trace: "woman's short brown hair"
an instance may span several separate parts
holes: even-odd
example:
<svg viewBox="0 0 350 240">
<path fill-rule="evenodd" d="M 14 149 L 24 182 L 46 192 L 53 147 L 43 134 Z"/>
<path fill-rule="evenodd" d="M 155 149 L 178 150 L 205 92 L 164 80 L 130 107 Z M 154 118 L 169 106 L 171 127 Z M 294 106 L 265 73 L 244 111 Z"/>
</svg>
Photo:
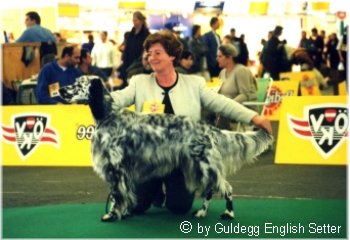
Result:
<svg viewBox="0 0 350 240">
<path fill-rule="evenodd" d="M 174 64 L 175 65 L 177 64 L 180 58 L 181 54 L 183 50 L 183 46 L 182 44 L 172 32 L 168 30 L 161 30 L 161 31 L 151 34 L 146 38 L 143 45 L 145 50 L 148 52 L 151 46 L 157 43 L 161 44 L 169 56 L 171 56 L 175 57 Z"/>
<path fill-rule="evenodd" d="M 238 53 L 236 47 L 229 43 L 224 44 L 220 45 L 218 49 L 222 54 L 223 55 L 226 57 L 230 57 L 234 58 L 237 57 Z"/>
<path fill-rule="evenodd" d="M 143 22 L 145 22 L 146 21 L 146 17 L 139 11 L 137 11 L 133 13 L 133 17 L 134 17 Z"/>
</svg>

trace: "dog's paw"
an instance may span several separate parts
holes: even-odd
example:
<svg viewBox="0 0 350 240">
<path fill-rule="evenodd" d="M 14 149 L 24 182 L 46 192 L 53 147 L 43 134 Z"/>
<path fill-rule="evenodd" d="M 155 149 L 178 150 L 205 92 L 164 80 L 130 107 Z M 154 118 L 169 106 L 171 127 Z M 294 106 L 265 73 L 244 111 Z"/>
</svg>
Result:
<svg viewBox="0 0 350 240">
<path fill-rule="evenodd" d="M 207 216 L 207 211 L 203 209 L 198 209 L 200 210 L 195 211 L 193 214 L 194 217 L 199 218 L 203 218 Z"/>
<path fill-rule="evenodd" d="M 106 214 L 101 217 L 101 221 L 104 222 L 113 222 L 117 220 L 118 220 L 118 216 L 114 213 L 112 212 L 110 212 Z"/>
<path fill-rule="evenodd" d="M 223 220 L 233 220 L 234 218 L 234 213 L 233 211 L 229 211 L 227 210 L 219 217 Z"/>
</svg>

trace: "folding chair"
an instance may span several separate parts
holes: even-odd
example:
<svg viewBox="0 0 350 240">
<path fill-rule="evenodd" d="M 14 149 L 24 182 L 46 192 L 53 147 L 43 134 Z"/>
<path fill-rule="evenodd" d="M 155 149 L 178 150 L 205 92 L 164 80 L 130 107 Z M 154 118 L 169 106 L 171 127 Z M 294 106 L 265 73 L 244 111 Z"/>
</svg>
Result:
<svg viewBox="0 0 350 240">
<path fill-rule="evenodd" d="M 16 103 L 18 104 L 27 105 L 37 104 L 37 100 L 35 92 L 35 89 L 37 84 L 37 80 L 36 78 L 34 79 L 23 80 L 21 83 L 18 87 L 16 99 Z"/>
</svg>

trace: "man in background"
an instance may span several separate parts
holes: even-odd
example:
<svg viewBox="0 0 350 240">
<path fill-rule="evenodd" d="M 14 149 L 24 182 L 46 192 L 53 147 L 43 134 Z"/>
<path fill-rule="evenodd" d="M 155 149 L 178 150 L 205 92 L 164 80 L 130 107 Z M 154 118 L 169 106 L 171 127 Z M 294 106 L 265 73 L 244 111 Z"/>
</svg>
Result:
<svg viewBox="0 0 350 240">
<path fill-rule="evenodd" d="M 84 49 L 88 50 L 89 52 L 90 53 L 91 53 L 94 46 L 94 38 L 92 34 L 90 33 L 88 36 L 88 42 L 82 44 L 81 48 Z"/>
<path fill-rule="evenodd" d="M 108 40 L 108 35 L 107 31 L 103 31 L 100 33 L 100 37 L 101 41 L 95 43 L 91 53 L 92 60 L 92 64 L 102 70 L 107 77 L 111 76 L 116 66 L 116 51 L 115 47 L 112 42 Z"/>
<path fill-rule="evenodd" d="M 203 35 L 203 41 L 208 47 L 208 51 L 206 56 L 207 58 L 208 69 L 211 76 L 211 78 L 216 77 L 218 76 L 221 69 L 220 68 L 216 60 L 217 52 L 221 42 L 220 37 L 216 32 L 216 31 L 220 26 L 220 22 L 218 18 L 216 17 L 212 17 L 210 21 L 211 31 L 208 32 Z"/>
<path fill-rule="evenodd" d="M 76 46 L 66 46 L 62 51 L 61 58 L 53 61 L 44 65 L 39 74 L 38 79 L 38 83 L 36 89 L 36 94 L 39 104 L 56 104 L 60 102 L 64 102 L 59 96 L 59 88 L 64 86 L 73 84 L 76 80 L 76 78 L 80 77 L 82 74 L 76 67 L 80 60 L 80 49 Z"/>
<path fill-rule="evenodd" d="M 109 80 L 108 79 L 108 77 L 97 67 L 91 65 L 92 61 L 92 59 L 90 53 L 87 49 L 81 49 L 79 67 L 78 65 L 78 70 L 80 70 L 82 75 L 94 75 L 98 76 L 104 80 L 105 81 Z"/>
<path fill-rule="evenodd" d="M 42 42 L 49 43 L 53 44 L 56 43 L 56 39 L 52 32 L 48 29 L 41 26 L 41 19 L 38 13 L 33 11 L 29 11 L 31 12 L 26 13 L 25 24 L 27 28 L 22 34 L 16 41 L 17 43 L 30 42 Z"/>
</svg>

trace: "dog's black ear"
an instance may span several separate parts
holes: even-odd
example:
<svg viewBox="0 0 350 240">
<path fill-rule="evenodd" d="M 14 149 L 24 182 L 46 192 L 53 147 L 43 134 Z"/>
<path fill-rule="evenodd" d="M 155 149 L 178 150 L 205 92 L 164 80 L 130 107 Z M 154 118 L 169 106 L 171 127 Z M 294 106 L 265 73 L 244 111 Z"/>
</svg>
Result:
<svg viewBox="0 0 350 240">
<path fill-rule="evenodd" d="M 99 88 L 103 88 L 103 84 L 101 80 L 98 78 L 90 80 L 90 90 L 93 89 Z M 92 94 L 92 92 L 89 93 Z"/>
<path fill-rule="evenodd" d="M 94 79 L 90 81 L 89 96 L 89 104 L 93 115 L 96 120 L 100 120 L 104 118 L 105 114 L 104 108 L 104 87 L 102 81 L 99 79 Z"/>
</svg>

